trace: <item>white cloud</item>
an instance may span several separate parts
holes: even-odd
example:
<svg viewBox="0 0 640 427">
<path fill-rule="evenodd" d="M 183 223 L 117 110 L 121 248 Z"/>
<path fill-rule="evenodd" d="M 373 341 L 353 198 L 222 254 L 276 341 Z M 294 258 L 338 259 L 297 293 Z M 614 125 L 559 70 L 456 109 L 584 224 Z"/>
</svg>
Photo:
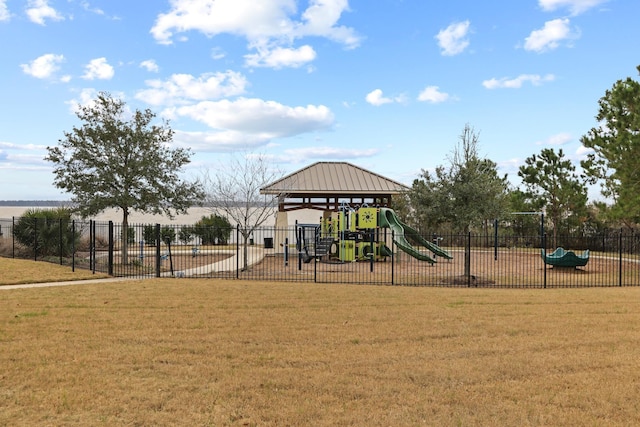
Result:
<svg viewBox="0 0 640 427">
<path fill-rule="evenodd" d="M 65 60 L 64 55 L 46 54 L 35 59 L 27 64 L 21 64 L 21 67 L 24 73 L 40 79 L 44 79 L 52 77 L 57 70 L 59 70 L 59 64 Z"/>
<path fill-rule="evenodd" d="M 365 100 L 370 104 L 376 106 L 380 106 L 389 103 L 405 103 L 407 100 L 404 94 L 396 96 L 392 98 L 387 97 L 383 96 L 383 93 L 381 89 L 375 89 L 366 95 Z"/>
<path fill-rule="evenodd" d="M 540 145 L 548 145 L 557 146 L 564 145 L 572 141 L 573 139 L 572 135 L 568 133 L 565 132 L 557 134 L 551 136 L 544 141 L 538 142 L 535 144 Z"/>
<path fill-rule="evenodd" d="M 266 67 L 278 69 L 285 67 L 290 67 L 297 68 L 316 59 L 316 52 L 310 45 L 305 45 L 298 48 L 276 47 L 272 49 L 266 48 L 257 48 L 258 52 L 254 54 L 249 54 L 245 55 L 246 65 L 253 67 Z"/>
<path fill-rule="evenodd" d="M 0 0 L 0 22 L 5 21 L 9 21 L 11 16 L 11 15 L 6 5 L 6 0 Z"/>
<path fill-rule="evenodd" d="M 604 3 L 609 0 L 539 0 L 539 4 L 541 8 L 545 11 L 554 11 L 560 8 L 565 7 L 569 9 L 572 15 L 577 15 L 582 13 L 592 8 Z"/>
<path fill-rule="evenodd" d="M 226 53 L 222 48 L 218 47 L 213 47 L 211 51 L 211 58 L 215 60 L 219 60 L 224 58 L 226 55 Z"/>
<path fill-rule="evenodd" d="M 33 144 L 19 144 L 8 142 L 4 142 L 0 141 L 0 170 L 41 170 L 49 168 L 43 157 L 46 150 L 46 146 Z"/>
<path fill-rule="evenodd" d="M 28 8 L 26 9 L 26 13 L 29 19 L 36 24 L 45 25 L 45 20 L 48 19 L 58 21 L 65 19 L 62 15 L 48 4 L 48 0 L 28 0 Z"/>
<path fill-rule="evenodd" d="M 145 68 L 147 71 L 156 73 L 160 70 L 157 64 L 154 60 L 150 59 L 151 60 L 145 60 L 140 63 L 140 67 Z"/>
<path fill-rule="evenodd" d="M 438 45 L 442 49 L 441 54 L 445 56 L 453 56 L 462 53 L 467 48 L 470 43 L 468 37 L 470 30 L 470 23 L 467 19 L 466 21 L 454 23 L 450 25 L 445 29 L 440 31 L 435 37 L 438 41 Z"/>
<path fill-rule="evenodd" d="M 576 32 L 572 32 L 570 28 L 570 21 L 567 17 L 562 19 L 556 19 L 545 22 L 544 27 L 541 29 L 532 31 L 530 35 L 525 40 L 524 50 L 539 52 L 543 52 L 557 48 L 562 40 L 570 40 L 578 38 L 580 35 Z"/>
<path fill-rule="evenodd" d="M 552 81 L 556 78 L 553 74 L 549 74 L 542 76 L 535 74 L 523 74 L 513 79 L 505 78 L 498 79 L 494 78 L 482 82 L 483 86 L 488 89 L 509 88 L 515 89 L 520 88 L 525 82 L 529 82 L 535 86 L 541 85 L 543 83 Z"/>
<path fill-rule="evenodd" d="M 97 7 L 92 6 L 88 1 L 81 1 L 81 5 L 83 9 L 89 12 L 93 13 L 97 15 L 104 16 L 105 14 L 104 10 L 101 9 Z"/>
<path fill-rule="evenodd" d="M 78 111 L 80 107 L 85 106 L 91 105 L 95 99 L 98 93 L 95 89 L 91 88 L 86 88 L 81 90 L 79 94 L 79 99 L 73 99 L 69 101 L 65 102 L 70 107 L 70 112 L 74 114 Z"/>
<path fill-rule="evenodd" d="M 205 124 L 214 129 L 237 131 L 269 138 L 286 137 L 308 132 L 328 129 L 333 125 L 334 117 L 330 109 L 322 105 L 317 106 L 311 105 L 304 107 L 290 107 L 276 102 L 252 98 L 240 98 L 233 101 L 226 100 L 214 101 L 204 101 L 194 105 L 179 107 L 174 112 L 179 116 L 185 116 Z"/>
<path fill-rule="evenodd" d="M 174 74 L 167 80 L 150 80 L 145 82 L 150 88 L 138 92 L 135 97 L 152 105 L 167 105 L 182 104 L 192 101 L 201 101 L 241 95 L 245 93 L 248 82 L 242 74 L 232 71 L 221 72 L 204 74 L 197 78 L 188 74 Z"/>
<path fill-rule="evenodd" d="M 262 0 L 258 2 L 254 0 L 172 0 L 170 12 L 159 14 L 150 32 L 159 43 L 171 44 L 176 34 L 191 31 L 198 31 L 209 37 L 224 33 L 237 35 L 246 38 L 250 50 L 259 50 L 256 54 L 248 55 L 247 60 L 268 67 L 272 60 L 276 66 L 299 66 L 302 59 L 309 60 L 312 51 L 315 59 L 315 51 L 305 46 L 298 48 L 292 47 L 295 41 L 304 37 L 324 37 L 342 44 L 349 49 L 359 46 L 360 38 L 352 28 L 337 25 L 342 13 L 348 10 L 348 0 L 310 0 L 307 8 L 301 15 L 300 21 L 293 18 L 297 13 L 296 2 L 292 0 Z M 283 56 L 287 57 L 292 61 L 288 62 Z M 278 52 L 277 48 L 285 49 Z"/>
<path fill-rule="evenodd" d="M 262 146 L 266 146 L 271 143 L 273 136 L 267 133 L 249 133 L 232 130 L 204 132 L 188 132 L 176 130 L 174 134 L 174 143 L 201 152 L 225 152 L 251 149 Z M 370 157 L 379 154 L 379 149 L 357 149 L 326 147 L 311 147 L 307 148 L 286 149 L 274 160 L 281 162 L 301 163 L 313 159 L 342 159 Z"/>
<path fill-rule="evenodd" d="M 576 150 L 576 155 L 581 159 L 585 159 L 589 153 L 590 154 L 595 153 L 595 150 L 592 148 L 588 148 L 583 145 L 579 145 L 581 146 Z"/>
<path fill-rule="evenodd" d="M 96 79 L 107 80 L 111 79 L 114 75 L 114 68 L 108 64 L 106 58 L 102 57 L 91 60 L 85 67 L 85 73 L 81 78 L 88 80 L 94 80 Z"/>
<path fill-rule="evenodd" d="M 446 93 L 440 91 L 438 86 L 428 86 L 422 91 L 421 91 L 418 97 L 418 100 L 433 103 L 439 103 L 444 102 L 450 99 L 450 95 Z"/>
<path fill-rule="evenodd" d="M 95 106 L 95 101 L 98 95 L 99 91 L 94 88 L 83 88 L 79 93 L 78 97 L 65 102 L 69 107 L 70 113 L 75 114 L 82 107 L 91 107 Z M 121 92 L 111 92 L 111 96 L 115 99 L 125 100 L 125 94 Z M 125 115 L 131 115 L 132 113 L 131 109 L 129 105 L 125 105 L 124 112 Z"/>
<path fill-rule="evenodd" d="M 354 48 L 358 46 L 360 42 L 360 38 L 353 29 L 342 26 L 336 26 L 343 12 L 348 10 L 348 0 L 309 0 L 309 6 L 302 15 L 303 19 L 303 24 L 298 26 L 295 33 L 299 36 L 319 36 L 328 38 L 343 44 L 348 48 Z"/>
<path fill-rule="evenodd" d="M 393 102 L 394 101 L 390 98 L 384 97 L 381 89 L 376 89 L 371 92 L 367 94 L 365 98 L 368 103 L 375 106 L 379 106 L 384 104 Z"/>
<path fill-rule="evenodd" d="M 361 149 L 339 148 L 324 146 L 320 146 L 316 147 L 300 148 L 290 149 L 286 149 L 280 157 L 280 161 L 295 163 L 302 163 L 310 160 L 323 159 L 332 159 L 337 160 L 370 157 L 379 154 L 380 150 L 375 148 L 367 149 Z"/>
<path fill-rule="evenodd" d="M 0 148 L 7 149 L 15 150 L 42 151 L 46 149 L 46 145 L 28 144 L 19 144 L 8 142 L 4 142 L 0 141 Z"/>
<path fill-rule="evenodd" d="M 497 162 L 498 170 L 500 174 L 507 174 L 510 178 L 512 182 L 517 188 L 519 180 L 518 173 L 519 167 L 525 164 L 524 159 L 518 158 L 513 158 Z M 513 180 L 517 180 L 514 182 Z"/>
<path fill-rule="evenodd" d="M 174 134 L 174 143 L 190 149 L 205 152 L 219 152 L 236 151 L 240 149 L 250 149 L 268 144 L 271 139 L 270 135 L 248 134 L 243 132 L 235 131 L 203 132 L 188 132 L 176 130 Z"/>
</svg>

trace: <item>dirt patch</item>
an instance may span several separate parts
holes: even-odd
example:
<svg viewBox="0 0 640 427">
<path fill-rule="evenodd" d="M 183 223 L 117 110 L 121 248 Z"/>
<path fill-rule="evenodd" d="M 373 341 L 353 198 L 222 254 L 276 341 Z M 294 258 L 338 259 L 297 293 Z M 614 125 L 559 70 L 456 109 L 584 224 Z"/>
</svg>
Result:
<svg viewBox="0 0 640 427">
<path fill-rule="evenodd" d="M 295 253 L 286 264 L 282 256 L 269 256 L 245 272 L 241 273 L 241 277 L 286 280 L 346 283 L 370 283 L 416 285 L 489 287 L 543 287 L 604 286 L 636 284 L 640 281 L 640 266 L 637 260 L 629 258 L 620 261 L 616 254 L 592 255 L 587 266 L 576 268 L 564 268 L 545 266 L 538 250 L 501 248 L 497 251 L 477 249 L 471 252 L 469 259 L 465 263 L 465 254 L 463 250 L 451 250 L 452 259 L 437 258 L 437 262 L 432 265 L 403 254 L 378 262 L 363 261 L 342 263 L 336 260 L 300 263 Z"/>
</svg>

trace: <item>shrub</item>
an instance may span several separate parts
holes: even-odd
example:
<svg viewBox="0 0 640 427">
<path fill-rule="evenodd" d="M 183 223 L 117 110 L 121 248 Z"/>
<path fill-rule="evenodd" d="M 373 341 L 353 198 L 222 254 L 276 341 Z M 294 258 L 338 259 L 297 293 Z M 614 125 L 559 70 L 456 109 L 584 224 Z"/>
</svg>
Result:
<svg viewBox="0 0 640 427">
<path fill-rule="evenodd" d="M 181 242 L 185 245 L 189 244 L 189 243 L 192 239 L 194 236 L 194 231 L 193 227 L 189 226 L 185 226 L 180 229 L 180 230 L 178 234 L 178 237 Z"/>
<path fill-rule="evenodd" d="M 143 239 L 146 245 L 155 245 L 156 238 L 155 231 L 155 226 L 153 225 L 145 225 L 143 228 Z"/>
<path fill-rule="evenodd" d="M 193 229 L 193 233 L 201 238 L 201 243 L 204 245 L 225 245 L 228 243 L 232 230 L 233 230 L 230 223 L 226 218 L 213 214 L 209 216 L 203 216 L 195 225 Z"/>
<path fill-rule="evenodd" d="M 70 256 L 74 246 L 78 244 L 81 232 L 77 228 L 74 234 L 72 223 L 72 211 L 66 208 L 50 209 L 31 209 L 27 210 L 14 226 L 13 231 L 14 237 L 19 244 L 42 256 L 55 255 Z"/>
<path fill-rule="evenodd" d="M 169 244 L 174 241 L 175 241 L 176 235 L 176 234 L 175 230 L 171 227 L 167 226 L 163 226 L 160 231 L 162 243 L 163 241 L 165 244 Z"/>
</svg>

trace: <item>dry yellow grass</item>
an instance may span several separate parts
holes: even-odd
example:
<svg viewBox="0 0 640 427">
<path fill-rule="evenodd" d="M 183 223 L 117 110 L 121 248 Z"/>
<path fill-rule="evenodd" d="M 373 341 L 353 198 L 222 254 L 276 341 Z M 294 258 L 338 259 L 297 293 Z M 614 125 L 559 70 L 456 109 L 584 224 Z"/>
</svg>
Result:
<svg viewBox="0 0 640 427">
<path fill-rule="evenodd" d="M 0 425 L 138 425 L 378 426 L 449 425 L 578 426 L 627 426 L 640 424 L 640 288 L 518 290 L 423 288 L 382 286 L 301 284 L 212 280 L 156 279 L 152 280 L 55 288 L 0 290 Z"/>
<path fill-rule="evenodd" d="M 70 266 L 63 266 L 41 261 L 37 262 L 28 260 L 8 258 L 0 257 L 0 286 L 4 285 L 48 282 L 54 282 L 76 280 L 93 279 L 107 277 L 107 275 L 100 273 L 92 274 L 91 271 L 77 269 L 74 273 Z"/>
</svg>

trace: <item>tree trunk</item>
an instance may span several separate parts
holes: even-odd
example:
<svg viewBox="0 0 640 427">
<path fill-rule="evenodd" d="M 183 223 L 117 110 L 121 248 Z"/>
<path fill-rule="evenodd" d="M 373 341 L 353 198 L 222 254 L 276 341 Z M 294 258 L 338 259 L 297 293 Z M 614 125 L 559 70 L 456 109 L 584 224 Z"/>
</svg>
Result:
<svg viewBox="0 0 640 427">
<path fill-rule="evenodd" d="M 242 233 L 243 239 L 243 264 L 242 271 L 247 271 L 248 269 L 248 238 L 249 238 L 248 234 Z"/>
</svg>

